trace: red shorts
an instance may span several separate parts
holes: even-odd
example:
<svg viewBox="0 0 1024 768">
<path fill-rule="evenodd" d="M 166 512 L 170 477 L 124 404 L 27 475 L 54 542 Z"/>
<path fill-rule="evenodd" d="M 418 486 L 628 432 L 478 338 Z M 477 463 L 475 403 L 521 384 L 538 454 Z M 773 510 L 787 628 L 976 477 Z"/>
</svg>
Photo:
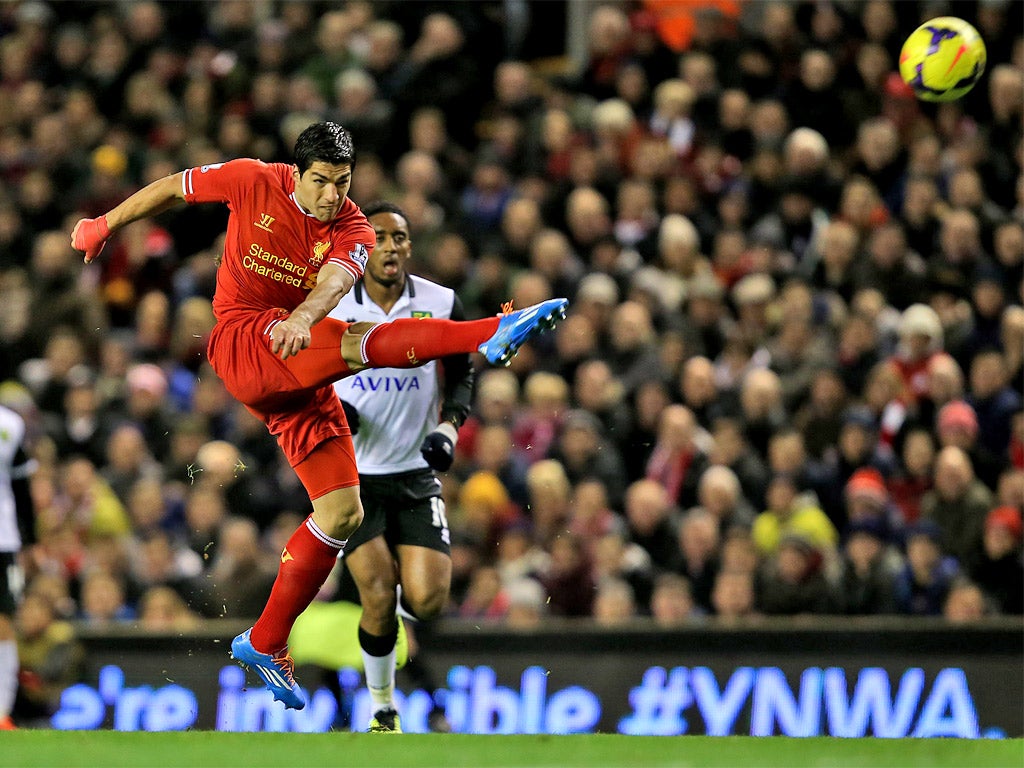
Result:
<svg viewBox="0 0 1024 768">
<path fill-rule="evenodd" d="M 304 460 L 314 448 L 330 438 L 351 435 L 345 416 L 332 383 L 352 373 L 341 356 L 341 338 L 349 324 L 327 317 L 312 327 L 310 347 L 284 361 L 271 351 L 271 327 L 289 314 L 284 309 L 276 309 L 218 322 L 211 333 L 208 350 L 208 359 L 229 392 L 263 422 L 275 437 L 293 467 Z"/>
<path fill-rule="evenodd" d="M 350 435 L 346 435 L 320 443 L 305 459 L 292 466 L 313 501 L 330 492 L 342 488 L 359 485 L 354 446 Z"/>
</svg>

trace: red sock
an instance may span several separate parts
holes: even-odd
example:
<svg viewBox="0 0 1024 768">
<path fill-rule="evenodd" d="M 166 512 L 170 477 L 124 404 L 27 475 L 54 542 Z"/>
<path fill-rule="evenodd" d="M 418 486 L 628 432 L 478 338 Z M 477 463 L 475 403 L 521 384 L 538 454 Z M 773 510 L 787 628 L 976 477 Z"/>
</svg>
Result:
<svg viewBox="0 0 1024 768">
<path fill-rule="evenodd" d="M 296 619 L 312 601 L 334 566 L 338 553 L 345 543 L 327 536 L 315 524 L 310 516 L 292 535 L 282 553 L 279 571 L 270 596 L 261 615 L 253 627 L 250 638 L 254 648 L 263 653 L 275 653 L 286 646 L 289 633 Z"/>
<path fill-rule="evenodd" d="M 454 354 L 475 352 L 481 344 L 492 336 L 497 329 L 500 318 L 496 316 L 472 321 L 457 321 L 427 318 L 423 319 L 404 318 L 377 325 L 363 340 L 362 356 L 370 367 L 412 368 L 432 360 Z"/>
</svg>

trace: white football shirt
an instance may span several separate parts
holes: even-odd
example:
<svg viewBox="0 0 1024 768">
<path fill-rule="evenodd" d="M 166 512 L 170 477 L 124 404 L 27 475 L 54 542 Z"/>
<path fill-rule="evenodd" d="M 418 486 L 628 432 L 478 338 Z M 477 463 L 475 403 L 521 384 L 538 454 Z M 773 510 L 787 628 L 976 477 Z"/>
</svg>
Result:
<svg viewBox="0 0 1024 768">
<path fill-rule="evenodd" d="M 392 368 L 368 369 L 334 383 L 340 398 L 354 406 L 360 415 L 359 432 L 353 436 L 359 473 L 367 475 L 390 474 L 429 467 L 419 451 L 423 438 L 438 425 L 440 396 L 436 360 L 417 368 L 402 369 Z M 454 290 L 422 278 L 408 275 L 404 292 L 388 314 L 371 299 L 359 281 L 328 315 L 346 322 L 385 322 L 400 318 L 428 317 L 450 319 L 455 300 Z"/>
<path fill-rule="evenodd" d="M 14 495 L 10 481 L 28 477 L 35 468 L 35 460 L 25 460 L 15 465 L 25 434 L 25 424 L 19 413 L 0 405 L 0 552 L 19 552 L 22 543 L 19 531 Z"/>
</svg>

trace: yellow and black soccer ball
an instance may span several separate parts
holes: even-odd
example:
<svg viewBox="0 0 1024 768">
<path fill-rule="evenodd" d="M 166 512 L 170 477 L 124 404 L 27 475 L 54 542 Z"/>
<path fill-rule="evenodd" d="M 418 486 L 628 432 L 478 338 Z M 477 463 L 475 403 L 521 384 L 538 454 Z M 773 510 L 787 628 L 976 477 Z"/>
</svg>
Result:
<svg viewBox="0 0 1024 768">
<path fill-rule="evenodd" d="M 925 101 L 944 102 L 956 100 L 969 92 L 982 76 L 986 65 L 986 47 L 977 30 L 967 22 L 957 17 L 938 17 L 921 25 L 907 38 L 900 55 L 899 67 L 902 78 L 911 87 L 918 98 Z"/>
</svg>

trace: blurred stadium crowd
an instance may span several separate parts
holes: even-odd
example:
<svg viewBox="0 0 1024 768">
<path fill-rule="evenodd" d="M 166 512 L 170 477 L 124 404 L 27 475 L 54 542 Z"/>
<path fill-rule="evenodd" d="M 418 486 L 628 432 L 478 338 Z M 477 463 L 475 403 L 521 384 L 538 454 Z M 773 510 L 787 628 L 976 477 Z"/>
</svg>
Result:
<svg viewBox="0 0 1024 768">
<path fill-rule="evenodd" d="M 100 214 L 145 183 L 181 169 L 243 156 L 286 162 L 297 133 L 314 120 L 335 119 L 353 132 L 359 155 L 350 196 L 359 204 L 382 198 L 401 204 L 413 225 L 415 270 L 456 289 L 472 318 L 494 313 L 511 296 L 520 307 L 559 294 L 571 298 L 569 319 L 503 368 L 480 371 L 474 414 L 461 433 L 456 464 L 443 479 L 453 538 L 454 577 L 449 615 L 530 627 L 550 616 L 590 617 L 608 627 L 646 615 L 663 625 L 805 613 L 943 615 L 954 621 L 1022 611 L 1021 549 L 1024 496 L 1024 175 L 1024 46 L 1020 3 L 734 2 L 589 4 L 583 66 L 565 56 L 567 3 L 378 2 L 0 3 L 0 400 L 25 415 L 40 468 L 33 481 L 39 542 L 26 550 L 27 597 L 18 615 L 27 694 L 43 706 L 59 680 L 74 620 L 184 631 L 204 617 L 253 617 L 265 602 L 284 540 L 309 509 L 305 494 L 264 428 L 228 396 L 204 359 L 212 290 L 226 212 L 217 206 L 182 208 L 124 229 L 96 264 L 83 267 L 68 242 L 74 220 Z M 947 12 L 976 24 L 988 45 L 988 73 L 968 98 L 938 107 L 917 102 L 895 72 L 902 39 L 923 20 Z"/>
</svg>

